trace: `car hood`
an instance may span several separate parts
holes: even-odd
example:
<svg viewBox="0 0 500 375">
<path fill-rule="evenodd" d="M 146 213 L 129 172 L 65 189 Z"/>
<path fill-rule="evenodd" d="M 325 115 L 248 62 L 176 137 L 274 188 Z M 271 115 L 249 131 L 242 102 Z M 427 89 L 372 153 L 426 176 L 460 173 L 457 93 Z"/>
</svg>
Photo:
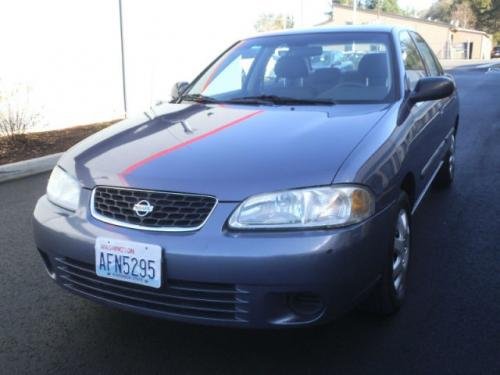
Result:
<svg viewBox="0 0 500 375">
<path fill-rule="evenodd" d="M 93 135 L 70 149 L 60 160 L 59 165 L 73 175 L 87 188 L 102 185 L 214 195 L 221 201 L 239 201 L 253 194 L 292 188 L 330 184 L 336 172 L 353 149 L 383 115 L 388 108 L 387 104 L 321 106 L 312 107 L 232 106 L 193 104 L 166 104 L 136 118 L 123 121 Z"/>
</svg>

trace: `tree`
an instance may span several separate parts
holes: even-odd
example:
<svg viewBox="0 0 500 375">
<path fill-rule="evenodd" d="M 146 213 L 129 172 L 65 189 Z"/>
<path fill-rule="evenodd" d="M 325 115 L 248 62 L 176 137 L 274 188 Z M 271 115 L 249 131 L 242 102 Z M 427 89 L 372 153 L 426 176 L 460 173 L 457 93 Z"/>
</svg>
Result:
<svg viewBox="0 0 500 375">
<path fill-rule="evenodd" d="M 24 141 L 26 132 L 36 127 L 40 119 L 40 115 L 31 108 L 29 101 L 29 95 L 30 89 L 27 87 L 20 86 L 8 91 L 6 90 L 2 96 L 0 96 L 0 137 L 5 137 L 10 143 L 15 144 Z"/>
<path fill-rule="evenodd" d="M 476 25 L 481 30 L 488 32 L 492 34 L 498 38 L 500 31 L 500 0 L 469 0 L 471 8 L 475 15 L 477 20 Z M 499 39 L 495 40 L 499 41 Z"/>
<path fill-rule="evenodd" d="M 481 30 L 499 37 L 500 27 L 500 0 L 437 0 L 424 15 L 425 18 L 429 18 L 443 22 L 449 23 L 452 21 L 458 21 L 459 27 L 474 28 Z"/>
<path fill-rule="evenodd" d="M 425 17 L 447 23 L 452 23 L 457 26 L 467 28 L 471 28 L 475 26 L 476 18 L 474 11 L 472 9 L 470 2 L 466 1 L 448 0 L 439 0 L 431 6 L 425 15 Z"/>
<path fill-rule="evenodd" d="M 451 20 L 451 8 L 454 0 L 438 0 L 422 15 L 428 19 L 441 21 L 442 22 L 449 23 Z"/>
<path fill-rule="evenodd" d="M 398 0 L 367 0 L 364 2 L 364 6 L 368 9 L 381 10 L 379 11 L 385 12 L 399 14 L 401 13 L 401 9 L 398 4 Z"/>
<path fill-rule="evenodd" d="M 336 5 L 339 5 L 352 7 L 354 2 L 356 1 L 358 9 L 364 9 L 379 10 L 383 12 L 393 13 L 397 14 L 406 15 L 414 15 L 415 11 L 411 8 L 406 9 L 404 10 L 400 8 L 398 4 L 398 0 L 331 0 L 328 3 L 328 11 L 324 14 L 328 16 L 328 21 L 333 21 L 334 17 L 334 9 Z"/>
<path fill-rule="evenodd" d="M 477 18 L 474 12 L 471 7 L 470 3 L 465 1 L 460 3 L 454 4 L 453 8 L 451 12 L 451 20 L 457 22 L 459 27 L 467 28 L 471 28 L 475 27 Z"/>
<path fill-rule="evenodd" d="M 261 14 L 258 19 L 254 26 L 257 32 L 262 32 L 276 30 L 281 30 L 286 29 L 293 28 L 295 23 L 293 17 L 288 15 L 286 17 L 282 14 L 275 14 L 270 13 L 266 14 Z"/>
</svg>

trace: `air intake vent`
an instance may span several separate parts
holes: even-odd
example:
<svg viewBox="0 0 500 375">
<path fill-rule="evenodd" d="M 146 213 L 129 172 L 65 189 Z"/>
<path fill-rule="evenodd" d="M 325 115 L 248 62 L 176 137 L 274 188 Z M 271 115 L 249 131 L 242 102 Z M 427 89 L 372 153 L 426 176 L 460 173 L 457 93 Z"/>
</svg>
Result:
<svg viewBox="0 0 500 375">
<path fill-rule="evenodd" d="M 57 276 L 64 286 L 76 293 L 103 301 L 113 302 L 145 309 L 166 315 L 180 316 L 193 318 L 238 321 L 242 322 L 246 321 L 247 307 L 246 292 L 239 289 L 234 284 L 212 283 L 205 283 L 168 279 L 166 285 L 157 290 L 138 285 L 97 277 L 93 265 L 88 264 L 66 258 L 55 258 Z"/>
</svg>

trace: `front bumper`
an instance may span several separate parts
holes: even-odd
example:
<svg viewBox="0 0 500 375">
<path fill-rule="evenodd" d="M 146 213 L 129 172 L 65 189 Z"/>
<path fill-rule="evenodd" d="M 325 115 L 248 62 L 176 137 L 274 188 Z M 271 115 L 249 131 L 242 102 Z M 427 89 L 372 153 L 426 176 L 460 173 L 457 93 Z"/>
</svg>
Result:
<svg viewBox="0 0 500 375">
<path fill-rule="evenodd" d="M 236 203 L 219 203 L 204 227 L 194 232 L 149 232 L 110 225 L 94 219 L 85 205 L 74 214 L 51 204 L 44 195 L 38 202 L 34 214 L 34 230 L 36 244 L 41 253 L 49 272 L 59 285 L 77 294 L 101 303 L 143 314 L 186 322 L 216 325 L 260 328 L 314 324 L 327 321 L 350 309 L 378 279 L 384 264 L 392 235 L 390 223 L 394 213 L 391 205 L 363 223 L 342 229 L 327 230 L 275 232 L 228 232 L 223 229 L 225 221 L 235 207 Z M 94 245 L 96 236 L 158 244 L 163 250 L 164 286 L 157 291 L 131 284 L 98 278 L 94 271 Z M 89 202 L 90 191 L 84 190 L 82 202 Z"/>
</svg>

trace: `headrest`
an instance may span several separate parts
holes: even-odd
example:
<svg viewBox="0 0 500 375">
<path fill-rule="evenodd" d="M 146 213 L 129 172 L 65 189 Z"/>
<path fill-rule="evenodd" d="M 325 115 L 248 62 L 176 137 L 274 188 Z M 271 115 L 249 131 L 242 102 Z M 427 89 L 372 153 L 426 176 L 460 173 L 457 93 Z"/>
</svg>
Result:
<svg viewBox="0 0 500 375">
<path fill-rule="evenodd" d="M 275 73 L 277 77 L 282 78 L 293 79 L 305 77 L 309 74 L 307 65 L 303 57 L 296 56 L 284 56 L 280 58 L 277 62 L 275 66 Z"/>
<path fill-rule="evenodd" d="M 359 63 L 358 68 L 358 72 L 364 77 L 371 79 L 375 78 L 382 79 L 386 79 L 388 75 L 387 53 L 371 53 L 363 56 Z"/>
</svg>

